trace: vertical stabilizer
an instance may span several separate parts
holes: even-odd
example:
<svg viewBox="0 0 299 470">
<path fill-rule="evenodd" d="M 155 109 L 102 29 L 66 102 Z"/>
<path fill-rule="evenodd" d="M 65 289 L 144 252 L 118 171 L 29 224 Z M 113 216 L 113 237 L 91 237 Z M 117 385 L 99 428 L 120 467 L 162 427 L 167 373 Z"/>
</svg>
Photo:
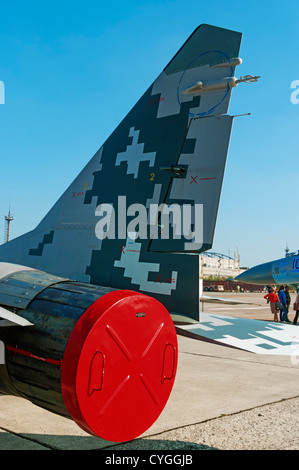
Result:
<svg viewBox="0 0 299 470">
<path fill-rule="evenodd" d="M 36 229 L 0 247 L 0 260 L 17 263 L 76 280 L 107 286 L 140 291 L 157 298 L 171 312 L 182 314 L 192 318 L 198 318 L 199 300 L 199 263 L 198 254 L 212 246 L 215 225 L 233 117 L 227 116 L 235 69 L 238 62 L 241 33 L 202 24 L 194 32 L 49 212 Z M 200 240 L 173 237 L 174 219 L 170 222 L 168 239 L 160 236 L 165 228 L 158 214 L 156 221 L 157 232 L 151 233 L 149 211 L 145 216 L 147 220 L 145 237 L 140 226 L 144 221 L 140 209 L 162 204 L 198 207 L 198 221 L 192 216 L 190 228 L 199 230 Z M 115 212 L 109 212 L 111 206 Z"/>
</svg>

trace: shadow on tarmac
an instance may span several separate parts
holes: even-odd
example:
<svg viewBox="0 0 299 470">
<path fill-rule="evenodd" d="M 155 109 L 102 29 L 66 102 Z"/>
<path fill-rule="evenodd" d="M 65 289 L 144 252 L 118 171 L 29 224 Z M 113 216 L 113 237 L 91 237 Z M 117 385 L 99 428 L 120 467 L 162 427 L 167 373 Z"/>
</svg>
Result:
<svg viewBox="0 0 299 470">
<path fill-rule="evenodd" d="M 0 451 L 5 450 L 100 450 L 104 451 L 133 450 L 140 450 L 153 451 L 160 450 L 164 451 L 179 450 L 216 450 L 218 449 L 204 445 L 181 441 L 142 439 L 138 439 L 128 442 L 115 444 L 104 442 L 98 438 L 81 436 L 50 435 L 26 434 L 18 434 L 2 433 L 0 441 Z"/>
<path fill-rule="evenodd" d="M 168 451 L 175 450 L 217 450 L 217 448 L 210 447 L 206 445 L 189 442 L 181 441 L 160 440 L 144 439 L 138 439 L 133 441 L 122 444 L 109 447 L 109 450 L 164 450 Z M 108 447 L 103 450 L 108 450 Z"/>
</svg>

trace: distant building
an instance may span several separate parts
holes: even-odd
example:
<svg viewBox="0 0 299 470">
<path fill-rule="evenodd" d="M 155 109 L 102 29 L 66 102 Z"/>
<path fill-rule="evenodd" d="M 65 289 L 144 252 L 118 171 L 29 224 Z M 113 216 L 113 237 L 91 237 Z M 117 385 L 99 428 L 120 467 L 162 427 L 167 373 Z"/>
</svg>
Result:
<svg viewBox="0 0 299 470">
<path fill-rule="evenodd" d="M 240 267 L 240 259 L 239 254 L 233 258 L 229 256 L 223 254 L 210 252 L 206 252 L 200 255 L 202 279 L 208 279 L 212 277 L 225 278 L 233 278 L 244 272 L 247 268 Z"/>
</svg>

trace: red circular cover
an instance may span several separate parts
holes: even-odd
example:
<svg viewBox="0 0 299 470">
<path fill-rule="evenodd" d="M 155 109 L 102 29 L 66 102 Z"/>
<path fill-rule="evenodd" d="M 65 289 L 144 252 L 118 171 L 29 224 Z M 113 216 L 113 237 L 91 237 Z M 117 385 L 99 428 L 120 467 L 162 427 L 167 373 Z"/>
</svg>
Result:
<svg viewBox="0 0 299 470">
<path fill-rule="evenodd" d="M 108 293 L 93 303 L 80 318 L 72 332 L 66 347 L 63 360 L 61 380 L 63 399 L 70 415 L 81 428 L 90 433 L 112 442 L 122 442 L 135 438 L 147 430 L 156 420 L 164 408 L 173 387 L 177 365 L 177 339 L 175 329 L 169 313 L 161 303 L 151 297 L 131 291 L 124 290 Z"/>
</svg>

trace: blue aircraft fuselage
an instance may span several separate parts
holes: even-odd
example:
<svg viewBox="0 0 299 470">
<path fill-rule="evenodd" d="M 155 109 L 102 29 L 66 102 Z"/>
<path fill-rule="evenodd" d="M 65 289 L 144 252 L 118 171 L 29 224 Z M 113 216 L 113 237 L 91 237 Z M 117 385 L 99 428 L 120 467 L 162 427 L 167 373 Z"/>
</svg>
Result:
<svg viewBox="0 0 299 470">
<path fill-rule="evenodd" d="M 258 265 L 251 268 L 241 274 L 234 279 L 235 281 L 253 284 L 269 285 L 276 284 L 290 284 L 299 283 L 299 254 L 294 255 L 290 255 L 283 258 Z"/>
</svg>

